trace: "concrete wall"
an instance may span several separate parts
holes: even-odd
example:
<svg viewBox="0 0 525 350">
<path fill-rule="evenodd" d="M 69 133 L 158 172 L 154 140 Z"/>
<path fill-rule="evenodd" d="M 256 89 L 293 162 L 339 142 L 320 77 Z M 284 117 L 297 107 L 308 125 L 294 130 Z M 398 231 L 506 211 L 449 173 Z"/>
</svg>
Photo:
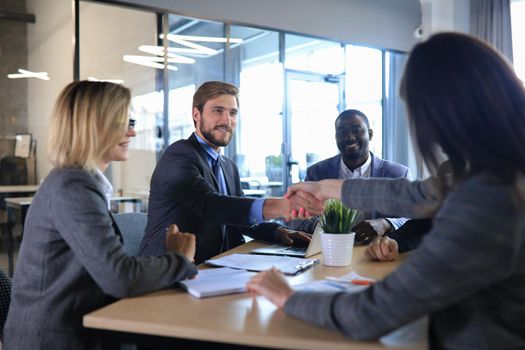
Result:
<svg viewBox="0 0 525 350">
<path fill-rule="evenodd" d="M 432 34 L 444 31 L 457 31 L 465 33 L 469 33 L 469 10 L 470 0 L 421 0 L 422 24 L 422 39 L 427 38 Z"/>
<path fill-rule="evenodd" d="M 27 27 L 33 25 L 22 21 L 16 21 L 4 19 L 0 19 L 0 138 L 14 139 L 15 133 L 23 133 L 27 132 L 28 124 L 28 119 L 26 98 L 27 92 L 27 79 L 8 79 L 7 75 L 11 73 L 18 73 L 19 68 L 26 69 L 30 68 L 27 64 L 27 42 L 24 40 L 27 36 Z M 26 13 L 26 4 L 25 0 L 0 0 L 0 9 L 23 13 Z M 2 142 L 0 145 L 0 155 L 9 151 Z"/>
<path fill-rule="evenodd" d="M 29 26 L 27 38 L 28 48 L 28 65 L 36 70 L 47 71 L 50 78 L 49 82 L 38 79 L 28 79 L 28 91 L 27 95 L 29 130 L 37 141 L 37 176 L 40 180 L 50 171 L 51 165 L 47 156 L 47 134 L 49 122 L 55 100 L 64 86 L 73 80 L 73 48 L 74 30 L 72 16 L 72 6 L 70 0 L 27 0 L 27 11 L 36 15 L 36 23 Z"/>
</svg>

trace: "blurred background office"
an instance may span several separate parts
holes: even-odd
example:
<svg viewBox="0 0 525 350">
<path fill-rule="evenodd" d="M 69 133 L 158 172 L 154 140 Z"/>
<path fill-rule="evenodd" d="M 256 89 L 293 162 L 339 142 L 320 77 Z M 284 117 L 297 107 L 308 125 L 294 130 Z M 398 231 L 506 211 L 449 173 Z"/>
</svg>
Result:
<svg viewBox="0 0 525 350">
<path fill-rule="evenodd" d="M 108 174 L 119 197 L 147 199 L 151 174 L 160 154 L 172 142 L 189 136 L 192 132 L 191 99 L 196 88 L 206 80 L 222 80 L 238 85 L 241 92 L 240 115 L 236 135 L 224 152 L 238 164 L 245 189 L 254 196 L 281 195 L 289 184 L 303 179 L 307 166 L 338 153 L 334 139 L 334 121 L 340 111 L 350 108 L 360 109 L 369 117 L 374 134 L 371 151 L 383 158 L 407 165 L 416 177 L 424 176 L 418 165 L 410 143 L 404 109 L 397 90 L 407 53 L 415 43 L 438 31 L 457 31 L 475 34 L 493 43 L 514 63 L 519 77 L 525 78 L 525 27 L 525 0 L 322 0 L 121 0 L 117 1 L 59 0 L 0 0 L 0 157 L 2 161 L 2 185 L 37 185 L 52 168 L 47 158 L 47 129 L 53 104 L 60 90 L 69 82 L 76 79 L 108 80 L 129 85 L 133 93 L 131 116 L 137 121 L 135 128 L 137 135 L 132 141 L 129 161 L 111 167 Z M 145 210 L 145 205 L 115 206 L 115 210 Z M 1 198 L 0 209 L 5 211 L 5 202 Z"/>
</svg>

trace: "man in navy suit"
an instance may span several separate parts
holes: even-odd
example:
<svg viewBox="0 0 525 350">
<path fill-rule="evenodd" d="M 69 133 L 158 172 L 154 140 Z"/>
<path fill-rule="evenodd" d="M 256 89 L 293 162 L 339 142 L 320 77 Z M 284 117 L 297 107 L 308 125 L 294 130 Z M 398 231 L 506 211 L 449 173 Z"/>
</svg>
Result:
<svg viewBox="0 0 525 350">
<path fill-rule="evenodd" d="M 179 140 L 168 147 L 157 164 L 151 179 L 147 228 L 139 251 L 140 255 L 158 256 L 164 254 L 166 228 L 171 224 L 177 224 L 181 231 L 194 233 L 196 237 L 195 263 L 200 263 L 222 252 L 244 243 L 243 234 L 270 241 L 276 241 L 290 245 L 295 244 L 304 245 L 311 239 L 302 232 L 293 231 L 276 223 L 263 222 L 269 219 L 288 216 L 291 211 L 289 199 L 281 198 L 252 199 L 243 197 L 238 169 L 234 162 L 220 154 L 220 148 L 228 145 L 235 130 L 238 112 L 238 88 L 230 84 L 215 81 L 202 84 L 194 94 L 193 101 L 192 115 L 196 131 L 186 140 Z"/>
<path fill-rule="evenodd" d="M 308 168 L 305 181 L 317 181 L 325 179 L 370 178 L 388 178 L 411 177 L 409 169 L 405 166 L 379 158 L 369 151 L 369 144 L 373 136 L 373 131 L 370 127 L 367 116 L 359 110 L 351 109 L 341 113 L 335 121 L 336 141 L 340 154 L 317 163 Z M 408 220 L 404 218 L 386 218 L 377 212 L 363 213 L 358 218 L 358 223 L 353 230 L 356 234 L 356 242 L 369 243 L 372 239 L 397 229 Z"/>
</svg>

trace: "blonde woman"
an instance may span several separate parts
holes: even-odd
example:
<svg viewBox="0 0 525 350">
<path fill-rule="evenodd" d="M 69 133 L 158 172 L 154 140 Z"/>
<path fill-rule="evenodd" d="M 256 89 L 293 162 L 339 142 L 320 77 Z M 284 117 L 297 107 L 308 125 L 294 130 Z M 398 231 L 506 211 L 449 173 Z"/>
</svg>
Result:
<svg viewBox="0 0 525 350">
<path fill-rule="evenodd" d="M 5 347 L 9 349 L 83 349 L 100 347 L 99 341 L 82 328 L 82 316 L 119 298 L 128 297 L 168 287 L 180 280 L 196 274 L 196 267 L 192 262 L 195 251 L 195 239 L 193 235 L 179 232 L 176 226 L 172 225 L 166 236 L 166 245 L 171 252 L 155 258 L 142 258 L 127 256 L 123 250 L 122 237 L 108 210 L 108 196 L 112 191 L 110 183 L 102 174 L 112 161 L 125 161 L 128 157 L 128 147 L 131 137 L 135 136 L 132 123 L 127 122 L 130 102 L 130 90 L 112 83 L 80 81 L 69 84 L 61 93 L 57 100 L 50 130 L 50 157 L 55 167 L 45 179 L 35 196 L 27 216 L 24 235 L 14 275 L 11 304 L 5 331 Z"/>
</svg>

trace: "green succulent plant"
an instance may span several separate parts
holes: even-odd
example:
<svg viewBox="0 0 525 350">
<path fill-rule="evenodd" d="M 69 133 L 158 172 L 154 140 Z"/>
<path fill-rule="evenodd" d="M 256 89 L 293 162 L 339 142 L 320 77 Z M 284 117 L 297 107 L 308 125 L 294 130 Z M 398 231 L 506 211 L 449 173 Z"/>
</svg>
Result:
<svg viewBox="0 0 525 350">
<path fill-rule="evenodd" d="M 320 223 L 321 227 L 325 233 L 350 233 L 355 223 L 354 222 L 358 212 L 356 209 L 350 209 L 345 206 L 340 200 L 336 199 L 331 199 L 326 201 L 323 213 L 320 219 Z"/>
</svg>

